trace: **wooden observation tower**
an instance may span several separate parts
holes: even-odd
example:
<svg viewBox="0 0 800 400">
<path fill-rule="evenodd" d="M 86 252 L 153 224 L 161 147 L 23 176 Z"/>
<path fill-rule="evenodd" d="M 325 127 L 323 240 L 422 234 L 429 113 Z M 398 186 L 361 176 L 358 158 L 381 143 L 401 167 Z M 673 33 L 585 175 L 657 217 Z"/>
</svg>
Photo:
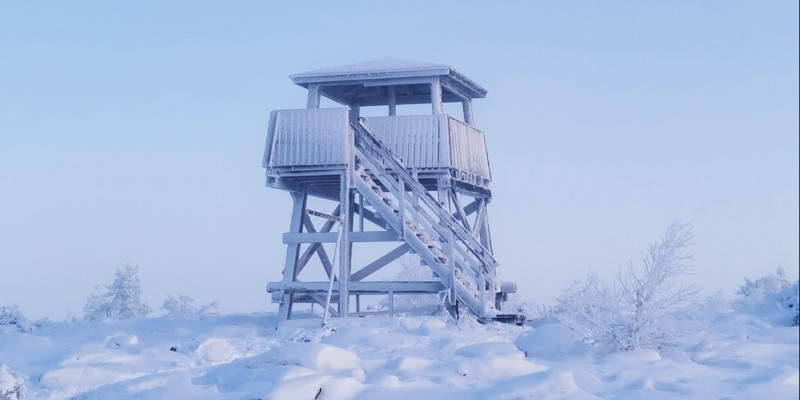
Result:
<svg viewBox="0 0 800 400">
<path fill-rule="evenodd" d="M 461 305 L 484 321 L 517 317 L 500 311 L 501 303 L 516 286 L 497 281 L 487 210 L 491 197 L 489 186 L 491 174 L 483 132 L 474 127 L 472 100 L 486 96 L 486 90 L 450 66 L 397 59 L 386 59 L 292 75 L 293 83 L 308 89 L 307 109 L 272 111 L 262 166 L 266 168 L 267 186 L 288 191 L 294 201 L 289 232 L 282 236 L 287 247 L 282 281 L 267 284 L 273 302 L 279 303 L 279 319 L 291 319 L 293 306 L 300 303 L 317 303 L 333 316 L 365 315 L 360 297 L 371 295 L 389 296 L 425 293 L 437 294 L 444 306 L 454 312 Z M 430 279 L 374 279 L 380 270 L 407 253 L 416 254 L 422 264 L 431 270 Z M 445 103 L 459 103 L 458 116 L 444 114 Z M 319 108 L 322 96 L 342 106 L 333 108 Z M 362 244 L 382 244 L 382 250 L 360 251 Z M 310 203 L 329 204 L 330 209 L 311 209 Z M 379 109 L 384 116 L 360 116 Z M 423 115 L 397 115 L 408 109 Z M 312 261 L 321 267 L 310 268 Z M 389 313 L 394 311 L 391 300 Z"/>
</svg>

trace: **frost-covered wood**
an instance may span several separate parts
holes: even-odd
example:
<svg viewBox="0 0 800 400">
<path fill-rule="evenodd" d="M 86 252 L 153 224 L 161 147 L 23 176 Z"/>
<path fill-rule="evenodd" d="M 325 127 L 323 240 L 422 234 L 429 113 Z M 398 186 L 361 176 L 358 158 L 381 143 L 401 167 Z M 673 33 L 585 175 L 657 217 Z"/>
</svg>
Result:
<svg viewBox="0 0 800 400">
<path fill-rule="evenodd" d="M 479 186 L 486 186 L 491 179 L 491 171 L 483 132 L 449 115 L 432 115 L 370 117 L 362 119 L 366 127 L 400 159 L 407 168 L 448 173 L 458 180 Z M 349 131 L 347 109 L 331 109 L 274 110 L 271 120 L 263 165 L 276 175 L 287 169 L 293 172 L 298 168 L 342 167 L 345 163 L 346 138 Z"/>
<path fill-rule="evenodd" d="M 507 286 L 497 281 L 486 208 L 492 195 L 488 188 L 491 176 L 484 134 L 473 126 L 471 99 L 485 97 L 486 91 L 450 66 L 394 59 L 376 61 L 314 71 L 291 76 L 295 83 L 308 89 L 307 110 L 275 110 L 271 115 L 263 162 L 267 170 L 267 186 L 289 191 L 293 197 L 292 224 L 282 240 L 287 246 L 282 282 L 268 284 L 273 301 L 280 303 L 280 319 L 291 319 L 293 304 L 310 302 L 322 305 L 325 312 L 340 316 L 354 315 L 349 300 L 355 294 L 355 315 L 362 315 L 359 296 L 368 293 L 386 293 L 392 302 L 395 293 L 436 290 L 453 313 L 460 303 L 483 320 L 506 317 L 499 312 Z M 363 281 L 406 252 L 414 253 L 440 281 L 434 288 L 430 282 L 394 282 L 389 285 Z M 352 265 L 353 244 L 360 242 L 381 242 L 387 244 L 397 241 L 405 242 L 359 266 Z M 317 227 L 307 213 L 307 201 L 312 197 L 334 202 L 338 222 Z M 401 105 L 428 105 L 428 115 L 397 115 Z M 326 278 L 310 277 L 308 265 L 317 255 Z M 463 119 L 444 114 L 444 102 L 461 104 Z M 361 116 L 364 106 L 385 106 L 386 116 Z M 320 109 L 320 97 L 325 97 L 348 108 Z M 331 287 L 338 280 L 335 291 L 322 296 L 321 289 Z M 329 298 L 339 305 L 331 308 Z M 365 229 L 365 221 L 374 225 Z"/>
</svg>

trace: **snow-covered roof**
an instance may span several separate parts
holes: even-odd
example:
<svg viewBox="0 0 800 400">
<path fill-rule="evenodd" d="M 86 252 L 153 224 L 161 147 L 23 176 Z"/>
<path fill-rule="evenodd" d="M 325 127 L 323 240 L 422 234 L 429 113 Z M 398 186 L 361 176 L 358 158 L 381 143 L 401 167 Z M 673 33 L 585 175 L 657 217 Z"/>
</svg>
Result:
<svg viewBox="0 0 800 400">
<path fill-rule="evenodd" d="M 396 58 L 386 58 L 382 59 L 346 65 L 315 70 L 297 74 L 290 76 L 295 81 L 307 80 L 311 81 L 320 78 L 342 77 L 347 78 L 354 77 L 363 78 L 364 75 L 371 76 L 380 76 L 395 75 L 401 73 L 410 73 L 416 76 L 443 75 L 447 75 L 452 67 L 447 65 Z"/>
<path fill-rule="evenodd" d="M 430 90 L 427 85 L 432 77 L 439 77 L 444 87 L 444 101 L 459 101 L 461 97 L 474 98 L 483 98 L 488 91 L 449 65 L 394 58 L 386 58 L 342 66 L 321 69 L 295 74 L 290 76 L 294 83 L 307 88 L 314 83 L 320 85 L 323 95 L 345 104 L 357 97 L 363 105 L 374 104 L 383 104 L 380 96 L 376 97 L 374 91 L 358 90 L 362 87 L 398 86 L 403 90 L 408 90 L 412 97 L 406 97 L 405 103 L 419 103 L 425 94 L 430 95 Z M 404 102 L 399 98 L 398 102 Z M 411 99 L 417 97 L 416 101 Z"/>
</svg>

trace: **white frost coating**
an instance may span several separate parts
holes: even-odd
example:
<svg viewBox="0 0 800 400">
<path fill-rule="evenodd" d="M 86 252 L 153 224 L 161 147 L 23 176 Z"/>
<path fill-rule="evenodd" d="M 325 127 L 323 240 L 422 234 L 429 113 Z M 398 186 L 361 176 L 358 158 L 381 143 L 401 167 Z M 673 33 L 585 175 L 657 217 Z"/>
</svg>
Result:
<svg viewBox="0 0 800 400">
<path fill-rule="evenodd" d="M 106 339 L 120 334 L 119 324 L 60 323 L 46 322 L 31 334 L 11 333 L 0 335 L 0 358 L 15 370 L 0 365 L 0 388 L 7 390 L 9 381 L 21 382 L 18 371 L 36 378 L 24 380 L 28 399 L 113 399 L 117 400 L 204 399 L 380 399 L 444 400 L 569 399 L 619 398 L 624 399 L 798 399 L 798 328 L 763 322 L 774 319 L 757 310 L 750 312 L 706 309 L 696 315 L 705 329 L 691 332 L 671 348 L 607 355 L 581 343 L 579 338 L 553 324 L 520 327 L 496 323 L 480 324 L 465 318 L 458 325 L 443 325 L 447 318 L 414 316 L 334 319 L 328 329 L 319 329 L 319 319 L 291 320 L 275 329 L 276 313 L 202 318 L 178 315 L 124 321 L 124 333 L 138 337 L 138 345 L 109 348 Z M 219 343 L 235 344 L 242 357 L 213 365 L 195 357 L 198 342 L 207 349 L 227 347 Z M 512 343 L 530 351 L 525 359 Z"/>
<path fill-rule="evenodd" d="M 386 74 L 394 72 L 429 72 L 436 75 L 443 74 L 447 74 L 452 67 L 447 65 L 396 58 L 385 58 L 377 60 L 334 67 L 315 70 L 297 74 L 291 76 L 292 79 L 327 76 L 368 74 Z"/>
<path fill-rule="evenodd" d="M 196 357 L 208 363 L 214 364 L 231 361 L 240 357 L 240 355 L 236 348 L 225 339 L 218 338 L 214 338 L 205 341 L 200 344 L 195 352 Z"/>
<path fill-rule="evenodd" d="M 20 400 L 25 398 L 26 392 L 25 381 L 27 377 L 12 370 L 4 364 L 0 364 L 0 400 Z"/>
<path fill-rule="evenodd" d="M 490 357 L 472 358 L 466 359 L 457 365 L 456 370 L 460 375 L 469 377 L 480 380 L 495 380 L 514 377 L 531 374 L 548 370 L 549 368 L 545 366 L 536 364 L 527 360 L 513 357 L 488 356 Z"/>
<path fill-rule="evenodd" d="M 358 370 L 362 369 L 362 362 L 358 356 L 353 352 L 339 347 L 317 343 L 294 343 L 283 346 L 274 350 L 270 354 L 272 359 L 279 363 L 304 366 L 319 371 L 324 371 L 326 372 L 348 370 Z"/>
<path fill-rule="evenodd" d="M 349 132 L 348 117 L 348 110 L 343 108 L 332 109 L 308 109 L 273 111 L 274 125 L 270 127 L 265 153 L 264 167 L 336 165 L 344 164 L 346 139 Z"/>
<path fill-rule="evenodd" d="M 440 149 L 443 144 L 442 139 L 441 118 L 437 115 L 415 115 L 413 116 L 372 117 L 365 118 L 365 126 L 397 157 L 408 167 L 415 168 L 429 168 L 436 169 L 449 167 L 448 162 L 440 158 Z"/>
</svg>

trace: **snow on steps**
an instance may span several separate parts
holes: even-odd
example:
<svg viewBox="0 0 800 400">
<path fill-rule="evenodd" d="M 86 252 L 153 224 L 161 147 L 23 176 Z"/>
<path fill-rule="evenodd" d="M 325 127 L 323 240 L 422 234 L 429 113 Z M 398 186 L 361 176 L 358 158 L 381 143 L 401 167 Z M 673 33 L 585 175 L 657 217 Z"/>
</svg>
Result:
<svg viewBox="0 0 800 400">
<path fill-rule="evenodd" d="M 444 253 L 439 242 L 431 239 L 429 234 L 412 219 L 401 218 L 399 208 L 367 171 L 363 164 L 358 164 L 356 168 L 355 187 L 369 202 L 396 232 L 403 232 L 403 239 L 440 278 L 445 287 L 450 288 L 450 274 L 449 259 Z M 494 292 L 490 290 L 482 300 L 477 281 L 466 274 L 460 269 L 453 271 L 456 297 L 480 318 L 491 319 L 497 314 L 494 304 Z M 405 209 L 413 208 L 409 203 Z M 375 179 L 381 180 L 376 174 Z"/>
</svg>

